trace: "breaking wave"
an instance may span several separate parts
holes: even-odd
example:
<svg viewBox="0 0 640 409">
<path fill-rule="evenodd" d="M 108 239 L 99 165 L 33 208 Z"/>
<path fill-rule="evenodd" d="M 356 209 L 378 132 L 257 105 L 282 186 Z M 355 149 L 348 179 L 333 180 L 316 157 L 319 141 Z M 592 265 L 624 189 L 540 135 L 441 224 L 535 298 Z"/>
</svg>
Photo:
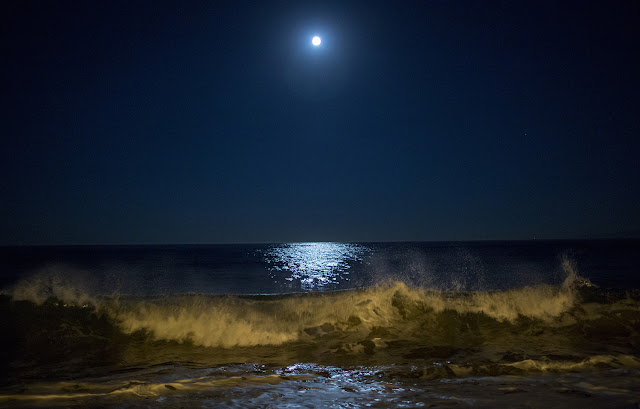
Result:
<svg viewBox="0 0 640 409">
<path fill-rule="evenodd" d="M 343 357 L 362 355 L 390 361 L 397 359 L 458 359 L 507 362 L 561 356 L 574 363 L 603 353 L 634 354 L 639 343 L 640 307 L 637 295 L 601 290 L 579 275 L 573 263 L 566 258 L 563 262 L 566 278 L 561 285 L 539 285 L 500 291 L 451 292 L 412 287 L 398 281 L 365 289 L 318 293 L 301 293 L 259 296 L 186 294 L 158 296 L 93 296 L 83 287 L 76 286 L 54 274 L 45 274 L 22 281 L 3 297 L 3 311 L 24 347 L 49 353 L 53 346 L 40 340 L 54 338 L 60 341 L 56 346 L 67 351 L 80 340 L 84 343 L 98 342 L 107 347 L 116 339 L 118 344 L 160 342 L 197 347 L 229 349 L 251 347 L 275 347 L 287 344 L 322 356 Z"/>
</svg>

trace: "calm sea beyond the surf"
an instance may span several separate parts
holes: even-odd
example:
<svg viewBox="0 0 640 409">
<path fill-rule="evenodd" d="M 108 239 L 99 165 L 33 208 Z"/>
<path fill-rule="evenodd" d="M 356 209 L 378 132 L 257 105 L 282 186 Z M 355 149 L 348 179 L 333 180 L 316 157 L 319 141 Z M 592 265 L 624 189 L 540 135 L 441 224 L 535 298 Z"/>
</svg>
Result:
<svg viewBox="0 0 640 409">
<path fill-rule="evenodd" d="M 268 407 L 439 407 L 632 408 L 640 404 L 640 240 L 622 240 L 400 243 L 305 243 L 238 245 L 52 246 L 0 247 L 0 312 L 2 329 L 0 407 L 165 407 L 169 408 Z"/>
</svg>

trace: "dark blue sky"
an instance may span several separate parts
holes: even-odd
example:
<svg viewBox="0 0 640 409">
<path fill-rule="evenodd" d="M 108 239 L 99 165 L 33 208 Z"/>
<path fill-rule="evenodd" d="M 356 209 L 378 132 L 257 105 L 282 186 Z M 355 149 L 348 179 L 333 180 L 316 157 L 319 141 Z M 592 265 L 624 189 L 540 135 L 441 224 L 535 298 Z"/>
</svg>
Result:
<svg viewBox="0 0 640 409">
<path fill-rule="evenodd" d="M 621 237 L 640 233 L 640 151 L 639 8 L 635 2 L 541 1 L 269 2 L 42 1 L 2 1 L 0 35 L 2 49 L 0 225 L 0 244 L 204 243 L 235 242 L 438 240 Z M 324 38 L 321 47 L 313 48 L 310 42 L 314 33 Z"/>
</svg>

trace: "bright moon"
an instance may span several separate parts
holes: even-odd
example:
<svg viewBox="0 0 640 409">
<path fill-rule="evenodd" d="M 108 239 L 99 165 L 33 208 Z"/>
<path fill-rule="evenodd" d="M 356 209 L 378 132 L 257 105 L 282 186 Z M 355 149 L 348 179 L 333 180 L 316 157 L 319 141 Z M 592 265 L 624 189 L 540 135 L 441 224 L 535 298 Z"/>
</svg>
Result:
<svg viewBox="0 0 640 409">
<path fill-rule="evenodd" d="M 314 36 L 312 40 L 312 44 L 315 46 L 316 46 L 320 45 L 321 41 L 321 38 L 317 36 Z"/>
</svg>

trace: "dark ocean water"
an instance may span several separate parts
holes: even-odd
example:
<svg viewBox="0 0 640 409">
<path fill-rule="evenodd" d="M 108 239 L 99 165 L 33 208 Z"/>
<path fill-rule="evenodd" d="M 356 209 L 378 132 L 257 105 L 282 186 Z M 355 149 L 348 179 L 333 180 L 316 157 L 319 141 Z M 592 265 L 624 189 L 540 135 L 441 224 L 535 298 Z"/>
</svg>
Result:
<svg viewBox="0 0 640 409">
<path fill-rule="evenodd" d="M 0 407 L 414 407 L 637 407 L 640 402 L 640 240 L 440 243 L 305 243 L 264 245 L 0 247 L 0 312 L 2 327 Z"/>
</svg>

